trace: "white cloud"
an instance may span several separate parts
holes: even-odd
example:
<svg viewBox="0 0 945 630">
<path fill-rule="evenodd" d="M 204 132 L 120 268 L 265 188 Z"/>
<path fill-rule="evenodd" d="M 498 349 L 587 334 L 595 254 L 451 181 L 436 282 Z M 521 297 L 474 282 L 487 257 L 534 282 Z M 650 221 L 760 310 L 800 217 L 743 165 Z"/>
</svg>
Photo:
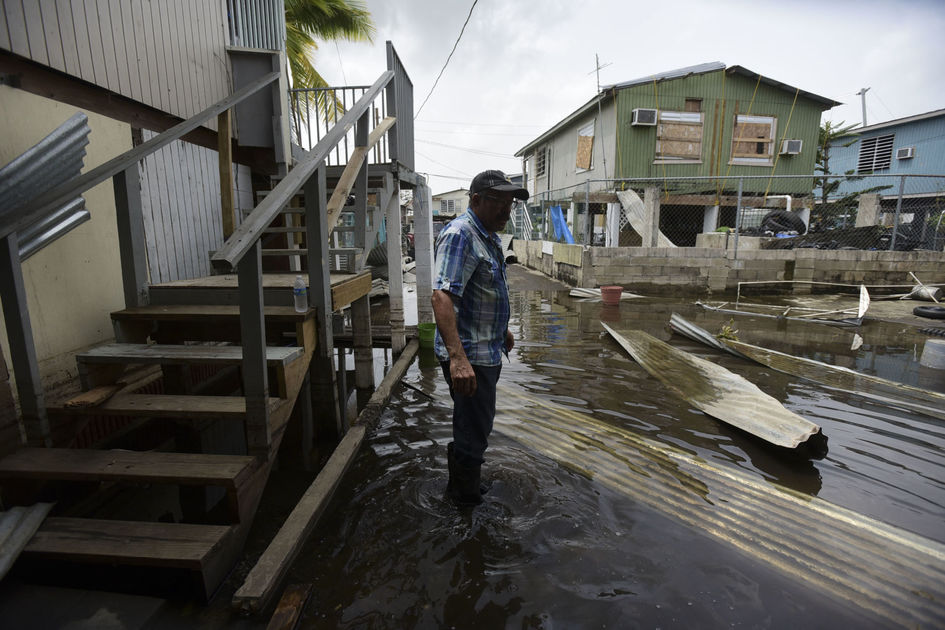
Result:
<svg viewBox="0 0 945 630">
<path fill-rule="evenodd" d="M 592 0 L 582 3 L 560 0 L 478 0 L 461 42 L 416 124 L 417 144 L 417 171 L 434 175 L 470 175 L 490 167 L 517 173 L 521 167 L 511 154 L 591 98 L 596 90 L 595 52 L 606 67 L 599 72 L 602 86 L 667 70 L 712 61 L 743 66 L 789 85 L 845 103 L 824 115 L 834 121 L 860 122 L 859 88 L 871 87 L 866 97 L 869 123 L 945 108 L 945 83 L 941 80 L 945 50 L 945 4 L 937 1 L 771 0 L 675 0 L 671 2 L 640 3 L 623 0 Z M 414 84 L 414 103 L 419 108 L 452 48 L 473 2 L 456 0 L 366 0 L 378 29 L 375 45 L 323 43 L 316 65 L 336 85 L 371 84 L 386 67 L 384 42 L 391 39 Z M 431 177 L 434 192 L 469 185 L 465 180 Z"/>
</svg>

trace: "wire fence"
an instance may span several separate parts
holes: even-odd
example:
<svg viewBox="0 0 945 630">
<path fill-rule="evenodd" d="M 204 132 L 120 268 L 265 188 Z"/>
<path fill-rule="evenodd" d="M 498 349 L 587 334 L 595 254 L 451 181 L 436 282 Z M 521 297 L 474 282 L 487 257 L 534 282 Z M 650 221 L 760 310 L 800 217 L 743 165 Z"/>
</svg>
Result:
<svg viewBox="0 0 945 630">
<path fill-rule="evenodd" d="M 907 175 L 811 176 L 694 177 L 690 178 L 615 180 L 590 180 L 582 184 L 533 194 L 524 212 L 531 223 L 529 227 L 517 211 L 509 228 L 517 237 L 599 246 L 711 247 L 729 249 L 779 249 L 802 248 L 877 250 L 945 250 L 945 175 Z"/>
</svg>

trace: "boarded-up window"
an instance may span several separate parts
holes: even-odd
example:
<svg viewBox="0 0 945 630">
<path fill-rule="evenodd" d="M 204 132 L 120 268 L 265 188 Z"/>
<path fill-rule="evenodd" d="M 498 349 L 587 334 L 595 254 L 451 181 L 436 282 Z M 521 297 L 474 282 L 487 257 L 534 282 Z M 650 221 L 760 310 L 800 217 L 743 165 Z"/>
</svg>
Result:
<svg viewBox="0 0 945 630">
<path fill-rule="evenodd" d="M 702 156 L 703 118 L 700 112 L 686 112 L 660 111 L 657 128 L 656 161 L 701 161 Z"/>
<path fill-rule="evenodd" d="M 685 112 L 702 112 L 702 99 L 692 98 L 685 98 Z"/>
<path fill-rule="evenodd" d="M 736 115 L 733 131 L 732 142 L 732 163 L 754 165 L 770 165 L 774 152 L 774 143 L 777 119 L 771 116 L 741 115 Z"/>
<path fill-rule="evenodd" d="M 868 173 L 878 170 L 890 168 L 894 141 L 894 134 L 862 139 L 858 158 L 857 173 Z"/>
<path fill-rule="evenodd" d="M 578 130 L 576 158 L 576 168 L 582 170 L 589 170 L 592 166 L 592 160 L 594 133 L 594 124 L 593 122 Z"/>
</svg>

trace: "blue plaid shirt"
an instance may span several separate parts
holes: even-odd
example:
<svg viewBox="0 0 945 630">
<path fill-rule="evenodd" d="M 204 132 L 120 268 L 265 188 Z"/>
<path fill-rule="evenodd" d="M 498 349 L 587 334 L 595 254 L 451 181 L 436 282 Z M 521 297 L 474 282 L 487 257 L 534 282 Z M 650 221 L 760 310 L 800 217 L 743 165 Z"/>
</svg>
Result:
<svg viewBox="0 0 945 630">
<path fill-rule="evenodd" d="M 459 336 L 470 364 L 485 366 L 500 365 L 510 313 L 505 261 L 499 237 L 487 231 L 470 208 L 465 213 L 452 221 L 440 232 L 436 242 L 433 281 L 433 290 L 444 290 L 452 295 Z M 434 348 L 437 356 L 442 362 L 450 358 L 441 336 L 437 330 Z"/>
</svg>

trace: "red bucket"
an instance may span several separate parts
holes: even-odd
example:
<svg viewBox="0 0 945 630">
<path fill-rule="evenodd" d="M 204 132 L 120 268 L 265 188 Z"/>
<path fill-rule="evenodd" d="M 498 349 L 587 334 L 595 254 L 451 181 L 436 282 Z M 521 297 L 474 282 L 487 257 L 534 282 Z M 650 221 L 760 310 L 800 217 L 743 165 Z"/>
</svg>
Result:
<svg viewBox="0 0 945 630">
<path fill-rule="evenodd" d="M 605 305 L 611 306 L 615 306 L 619 305 L 620 300 L 623 290 L 623 286 L 609 285 L 600 287 L 602 300 Z"/>
</svg>

